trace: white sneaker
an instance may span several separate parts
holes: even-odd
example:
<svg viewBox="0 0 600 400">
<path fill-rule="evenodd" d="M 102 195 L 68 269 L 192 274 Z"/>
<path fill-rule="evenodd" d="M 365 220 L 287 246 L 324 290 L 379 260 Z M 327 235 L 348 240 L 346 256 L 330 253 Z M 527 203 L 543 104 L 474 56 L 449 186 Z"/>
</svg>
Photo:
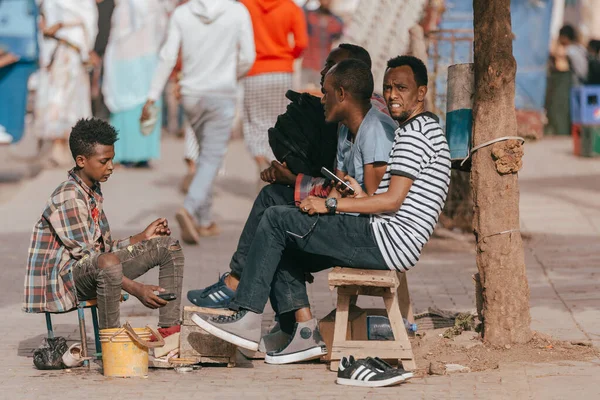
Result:
<svg viewBox="0 0 600 400">
<path fill-rule="evenodd" d="M 265 362 L 269 364 L 286 364 L 315 359 L 327 354 L 327 350 L 318 329 L 318 321 L 314 318 L 305 322 L 296 322 L 293 332 L 287 344 L 283 347 L 275 351 L 269 352 L 265 355 Z"/>
<path fill-rule="evenodd" d="M 201 328 L 211 334 L 225 341 L 252 351 L 257 351 L 261 335 L 261 328 L 262 314 L 258 314 L 245 310 L 241 310 L 230 316 L 225 316 L 221 315 L 204 319 L 197 314 L 192 315 L 192 321 Z"/>
<path fill-rule="evenodd" d="M 265 353 L 276 351 L 286 346 L 290 339 L 290 335 L 282 331 L 278 322 L 270 331 L 270 332 L 261 338 L 259 345 L 258 351 L 267 354 Z"/>
</svg>

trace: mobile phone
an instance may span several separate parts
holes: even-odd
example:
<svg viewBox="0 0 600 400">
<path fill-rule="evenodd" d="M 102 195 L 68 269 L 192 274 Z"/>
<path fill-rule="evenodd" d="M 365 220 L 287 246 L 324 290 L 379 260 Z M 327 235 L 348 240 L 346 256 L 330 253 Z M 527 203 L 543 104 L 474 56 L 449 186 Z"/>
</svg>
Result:
<svg viewBox="0 0 600 400">
<path fill-rule="evenodd" d="M 341 184 L 346 187 L 349 192 L 352 196 L 355 192 L 353 188 L 346 182 L 330 171 L 327 168 L 323 167 L 321 169 L 322 176 L 323 175 L 328 179 L 334 180 L 336 182 Z"/>
<path fill-rule="evenodd" d="M 169 301 L 177 299 L 177 298 L 176 294 L 172 293 L 163 293 L 156 295 L 160 298 L 164 300 Z"/>
</svg>

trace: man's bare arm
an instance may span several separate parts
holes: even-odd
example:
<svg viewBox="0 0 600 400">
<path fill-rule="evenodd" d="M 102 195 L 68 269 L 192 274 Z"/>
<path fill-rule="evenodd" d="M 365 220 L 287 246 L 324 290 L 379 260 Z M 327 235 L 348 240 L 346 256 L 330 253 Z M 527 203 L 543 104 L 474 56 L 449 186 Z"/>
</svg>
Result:
<svg viewBox="0 0 600 400">
<path fill-rule="evenodd" d="M 383 162 L 377 162 L 373 163 L 364 165 L 364 170 L 363 174 L 364 182 L 364 186 L 368 195 L 372 196 L 376 191 L 385 173 L 387 167 L 387 163 Z"/>
</svg>

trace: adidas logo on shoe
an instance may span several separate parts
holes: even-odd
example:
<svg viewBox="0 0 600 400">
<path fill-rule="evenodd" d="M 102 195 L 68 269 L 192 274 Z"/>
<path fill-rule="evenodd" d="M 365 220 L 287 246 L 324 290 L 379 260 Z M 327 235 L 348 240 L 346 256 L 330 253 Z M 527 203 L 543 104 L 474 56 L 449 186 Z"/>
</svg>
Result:
<svg viewBox="0 0 600 400">
<path fill-rule="evenodd" d="M 209 298 L 215 303 L 219 303 L 226 300 L 230 299 L 230 296 L 229 296 L 222 291 L 221 290 L 216 292 L 215 292 L 208 295 Z"/>
<path fill-rule="evenodd" d="M 210 308 L 227 308 L 235 295 L 235 291 L 231 290 L 225 283 L 225 279 L 229 273 L 226 273 L 221 276 L 217 282 L 204 289 L 188 291 L 187 297 L 190 302 L 199 307 Z"/>
<path fill-rule="evenodd" d="M 401 372 L 405 372 L 390 367 L 390 369 L 382 369 L 383 365 L 376 365 L 368 359 L 355 360 L 352 355 L 347 358 L 345 357 L 340 361 L 336 383 L 342 385 L 368 387 L 382 387 L 396 385 L 406 380 Z"/>
</svg>

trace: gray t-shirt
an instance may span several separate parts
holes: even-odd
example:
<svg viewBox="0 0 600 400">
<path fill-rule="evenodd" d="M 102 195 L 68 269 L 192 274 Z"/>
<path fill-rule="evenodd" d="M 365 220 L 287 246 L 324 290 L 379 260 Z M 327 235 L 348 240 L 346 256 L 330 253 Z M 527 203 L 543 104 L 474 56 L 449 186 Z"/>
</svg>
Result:
<svg viewBox="0 0 600 400">
<path fill-rule="evenodd" d="M 587 51 L 582 45 L 578 44 L 572 44 L 566 47 L 566 52 L 572 72 L 573 70 L 574 77 L 574 83 L 577 85 L 584 84 L 587 79 L 588 75 L 588 58 Z"/>
<path fill-rule="evenodd" d="M 397 125 L 393 119 L 375 108 L 371 107 L 361 124 L 354 142 L 351 141 L 352 137 L 347 127 L 342 124 L 338 132 L 338 144 L 336 168 L 355 178 L 364 189 L 364 165 L 379 162 L 383 162 L 387 163 L 394 140 L 395 132 Z"/>
</svg>

